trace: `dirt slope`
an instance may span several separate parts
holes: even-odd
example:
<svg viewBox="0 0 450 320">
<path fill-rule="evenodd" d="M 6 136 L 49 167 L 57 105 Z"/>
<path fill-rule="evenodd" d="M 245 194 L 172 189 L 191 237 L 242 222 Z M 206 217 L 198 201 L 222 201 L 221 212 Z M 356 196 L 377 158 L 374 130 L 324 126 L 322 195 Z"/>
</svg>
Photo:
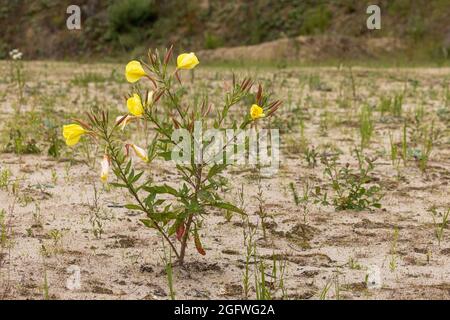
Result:
<svg viewBox="0 0 450 320">
<path fill-rule="evenodd" d="M 258 61 L 280 61 L 284 60 L 291 61 L 311 61 L 335 58 L 359 58 L 364 57 L 371 58 L 405 49 L 405 45 L 400 40 L 393 38 L 363 38 L 336 36 L 300 36 L 293 38 L 285 38 L 260 44 L 248 46 L 226 47 L 220 48 L 213 50 L 204 50 L 199 53 L 204 59 L 211 61 L 247 60 Z"/>
</svg>

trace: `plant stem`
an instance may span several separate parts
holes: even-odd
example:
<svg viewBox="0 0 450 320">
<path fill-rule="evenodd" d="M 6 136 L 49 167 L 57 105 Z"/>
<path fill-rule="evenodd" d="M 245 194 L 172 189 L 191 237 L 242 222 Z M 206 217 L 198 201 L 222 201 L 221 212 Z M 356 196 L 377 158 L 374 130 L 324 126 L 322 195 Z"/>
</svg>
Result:
<svg viewBox="0 0 450 320">
<path fill-rule="evenodd" d="M 194 215 L 191 213 L 188 218 L 186 225 L 185 233 L 182 239 L 181 250 L 180 248 L 179 262 L 182 266 L 184 262 L 185 252 L 187 245 L 187 241 L 189 237 L 189 233 L 193 220 Z M 194 197 L 196 201 L 198 198 L 198 193 L 200 189 L 202 182 L 202 171 L 203 167 L 202 165 L 198 165 L 197 167 L 196 165 L 196 177 L 195 188 Z"/>
<path fill-rule="evenodd" d="M 192 223 L 193 218 L 193 214 L 190 214 L 186 225 L 185 233 L 182 239 L 181 249 L 180 250 L 180 254 L 178 258 L 179 260 L 180 265 L 183 265 L 184 262 L 185 252 L 187 246 L 187 242 L 189 234 L 190 227 Z"/>
<path fill-rule="evenodd" d="M 158 231 L 164 238 L 169 244 L 177 257 L 177 258 L 181 258 L 176 248 L 170 239 L 167 235 L 158 224 L 150 215 L 148 211 L 140 199 L 138 195 L 133 186 L 129 182 L 126 176 L 121 167 L 119 162 L 114 148 L 112 145 L 108 135 L 107 135 L 105 131 L 105 139 L 107 143 L 111 158 L 114 162 L 119 170 L 121 180 L 127 185 L 128 190 L 138 203 L 141 208 L 147 215 L 152 222 L 155 227 Z"/>
</svg>

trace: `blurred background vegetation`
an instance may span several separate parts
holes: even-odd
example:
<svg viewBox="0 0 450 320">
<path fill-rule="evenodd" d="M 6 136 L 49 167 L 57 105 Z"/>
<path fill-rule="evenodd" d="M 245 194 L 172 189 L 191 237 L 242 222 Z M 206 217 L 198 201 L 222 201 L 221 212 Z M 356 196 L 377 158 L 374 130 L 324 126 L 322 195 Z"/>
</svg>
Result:
<svg viewBox="0 0 450 320">
<path fill-rule="evenodd" d="M 165 47 L 174 42 L 179 50 L 216 50 L 220 48 L 255 45 L 271 42 L 270 47 L 256 46 L 251 49 L 253 59 L 271 59 L 279 54 L 281 60 L 294 61 L 301 60 L 352 59 L 380 60 L 394 56 L 400 59 L 415 61 L 449 61 L 450 41 L 450 0 L 381 0 L 375 1 L 347 0 L 238 0 L 234 1 L 208 0 L 185 1 L 176 0 L 0 0 L 0 58 L 5 58 L 12 48 L 20 48 L 28 59 L 91 59 L 102 60 L 141 55 L 149 47 Z M 66 8 L 71 4 L 80 5 L 82 12 L 82 29 L 69 31 L 66 27 Z M 377 4 L 381 7 L 382 19 L 382 30 L 368 30 L 366 26 L 366 9 L 369 4 Z M 307 54 L 298 54 L 301 49 L 315 47 Z M 271 55 L 264 55 L 264 50 L 273 50 Z"/>
</svg>

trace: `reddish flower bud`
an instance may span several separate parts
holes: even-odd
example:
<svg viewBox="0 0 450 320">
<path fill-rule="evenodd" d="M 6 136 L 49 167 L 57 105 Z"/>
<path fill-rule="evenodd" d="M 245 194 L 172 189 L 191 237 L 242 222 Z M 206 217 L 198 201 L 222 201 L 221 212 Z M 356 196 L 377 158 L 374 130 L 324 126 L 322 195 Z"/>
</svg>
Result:
<svg viewBox="0 0 450 320">
<path fill-rule="evenodd" d="M 177 229 L 176 232 L 176 236 L 177 240 L 181 241 L 183 236 L 184 236 L 185 232 L 185 226 L 183 222 Z"/>
<path fill-rule="evenodd" d="M 206 253 L 200 241 L 200 239 L 197 232 L 196 234 L 195 232 L 195 236 L 194 239 L 196 248 L 199 254 L 204 255 L 206 255 Z"/>
<path fill-rule="evenodd" d="M 172 44 L 169 49 L 166 53 L 164 60 L 164 64 L 166 64 L 167 65 L 171 58 L 173 53 L 173 44 Z"/>
</svg>

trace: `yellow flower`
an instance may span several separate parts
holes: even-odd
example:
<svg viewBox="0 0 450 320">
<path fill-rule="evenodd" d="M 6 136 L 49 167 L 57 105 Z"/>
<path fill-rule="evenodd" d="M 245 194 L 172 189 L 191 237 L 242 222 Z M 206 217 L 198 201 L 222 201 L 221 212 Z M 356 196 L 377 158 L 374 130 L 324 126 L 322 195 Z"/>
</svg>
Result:
<svg viewBox="0 0 450 320">
<path fill-rule="evenodd" d="M 180 69 L 184 69 L 189 70 L 187 69 L 192 69 L 197 65 L 199 64 L 199 61 L 195 54 L 192 52 L 190 53 L 186 53 L 180 54 L 177 58 L 177 68 Z"/>
<path fill-rule="evenodd" d="M 127 100 L 127 106 L 130 113 L 135 116 L 140 116 L 144 113 L 144 109 L 140 96 L 137 94 L 133 94 L 133 96 L 128 99 Z"/>
<path fill-rule="evenodd" d="M 80 139 L 81 136 L 87 132 L 83 127 L 77 124 L 70 124 L 68 125 L 64 125 L 63 128 L 63 137 L 65 138 L 67 146 L 72 146 L 78 143 Z"/>
<path fill-rule="evenodd" d="M 253 120 L 255 120 L 259 118 L 265 117 L 264 110 L 259 106 L 255 104 L 253 104 L 250 110 L 250 115 Z"/>
<path fill-rule="evenodd" d="M 148 162 L 149 160 L 147 154 L 147 152 L 143 149 L 133 144 L 130 144 L 131 147 L 139 158 L 141 158 L 144 162 Z"/>
<path fill-rule="evenodd" d="M 110 165 L 110 161 L 108 155 L 105 154 L 101 163 L 101 179 L 103 182 L 107 182 L 109 171 Z"/>
<path fill-rule="evenodd" d="M 135 60 L 129 62 L 126 66 L 125 73 L 127 81 L 131 83 L 137 82 L 141 77 L 146 76 L 146 73 L 143 68 L 140 62 Z"/>
</svg>

